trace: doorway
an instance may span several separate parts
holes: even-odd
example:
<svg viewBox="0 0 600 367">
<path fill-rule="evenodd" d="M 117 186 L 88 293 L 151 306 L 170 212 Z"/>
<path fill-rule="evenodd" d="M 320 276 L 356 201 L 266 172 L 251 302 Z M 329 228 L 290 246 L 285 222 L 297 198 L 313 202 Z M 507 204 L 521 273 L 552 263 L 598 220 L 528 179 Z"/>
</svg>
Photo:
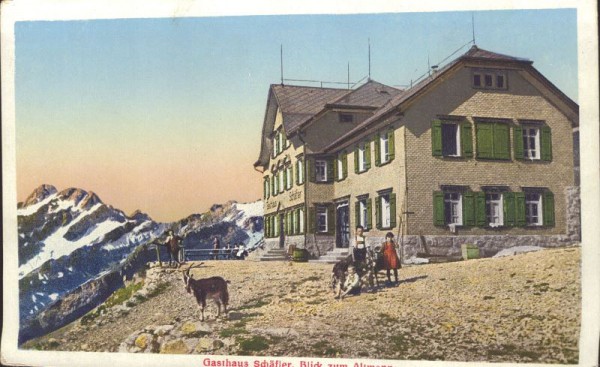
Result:
<svg viewBox="0 0 600 367">
<path fill-rule="evenodd" d="M 350 234 L 349 211 L 349 206 L 347 201 L 336 204 L 336 247 L 341 248 L 348 248 L 350 241 Z"/>
</svg>

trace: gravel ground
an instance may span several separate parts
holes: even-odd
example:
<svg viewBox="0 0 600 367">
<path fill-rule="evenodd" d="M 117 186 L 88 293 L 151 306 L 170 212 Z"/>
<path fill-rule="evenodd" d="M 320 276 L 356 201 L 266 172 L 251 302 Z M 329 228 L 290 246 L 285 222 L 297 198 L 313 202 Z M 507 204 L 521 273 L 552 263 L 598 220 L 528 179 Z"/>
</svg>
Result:
<svg viewBox="0 0 600 367">
<path fill-rule="evenodd" d="M 301 263 L 234 261 L 212 261 L 192 270 L 195 278 L 219 275 L 229 280 L 230 308 L 229 318 L 215 319 L 216 307 L 209 301 L 205 323 L 199 323 L 199 309 L 192 296 L 186 293 L 178 271 L 153 269 L 148 271 L 146 283 L 163 283 L 167 286 L 160 294 L 130 307 L 115 307 L 124 312 L 110 312 L 86 324 L 76 322 L 48 335 L 26 343 L 23 348 L 58 350 L 117 351 L 152 326 L 171 325 L 172 335 L 161 336 L 155 349 L 146 348 L 146 352 L 178 352 L 165 347 L 167 340 L 188 346 L 179 352 L 232 355 L 247 354 L 316 357 L 350 357 L 460 361 L 577 363 L 581 304 L 580 247 L 539 251 L 501 258 L 413 266 L 401 268 L 399 284 L 338 301 L 334 299 L 329 284 L 332 265 Z M 183 335 L 191 327 L 201 327 L 202 333 Z M 201 349 L 199 344 L 212 346 Z"/>
</svg>

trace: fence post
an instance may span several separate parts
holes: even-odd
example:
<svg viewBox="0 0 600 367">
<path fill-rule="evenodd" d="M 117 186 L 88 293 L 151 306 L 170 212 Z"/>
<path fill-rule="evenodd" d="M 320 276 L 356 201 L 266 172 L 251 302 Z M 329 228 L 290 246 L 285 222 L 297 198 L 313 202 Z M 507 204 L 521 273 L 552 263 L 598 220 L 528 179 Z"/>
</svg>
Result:
<svg viewBox="0 0 600 367">
<path fill-rule="evenodd" d="M 159 263 L 159 266 L 162 267 L 162 263 L 161 261 L 160 254 L 159 245 L 155 245 L 156 249 L 157 259 Z"/>
</svg>

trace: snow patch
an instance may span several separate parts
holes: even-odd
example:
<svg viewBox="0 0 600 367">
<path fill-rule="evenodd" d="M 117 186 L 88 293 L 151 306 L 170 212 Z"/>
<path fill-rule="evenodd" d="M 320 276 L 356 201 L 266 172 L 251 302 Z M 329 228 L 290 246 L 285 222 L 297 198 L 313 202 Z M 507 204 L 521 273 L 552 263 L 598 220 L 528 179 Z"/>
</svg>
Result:
<svg viewBox="0 0 600 367">
<path fill-rule="evenodd" d="M 56 298 L 57 300 L 59 294 L 57 293 L 52 293 L 54 294 L 50 294 L 49 297 L 52 301 L 56 301 Z"/>
<path fill-rule="evenodd" d="M 541 250 L 545 249 L 543 247 L 533 246 L 515 246 L 517 247 L 513 247 L 506 249 L 502 250 L 492 257 L 495 258 L 509 256 L 510 256 L 523 253 L 532 252 Z"/>
<path fill-rule="evenodd" d="M 34 303 L 37 302 L 37 297 L 33 294 L 32 293 L 31 298 Z"/>
<path fill-rule="evenodd" d="M 64 275 L 64 273 L 62 272 L 58 272 L 57 274 L 57 278 L 62 278 Z"/>
<path fill-rule="evenodd" d="M 47 204 L 55 198 L 56 198 L 57 194 L 58 193 L 55 193 L 50 195 L 43 200 L 35 204 L 27 206 L 28 207 L 18 209 L 17 211 L 17 215 L 20 216 L 27 216 L 35 213 L 38 209 Z"/>
<path fill-rule="evenodd" d="M 102 203 L 98 203 L 91 208 L 88 213 L 79 216 L 66 226 L 60 228 L 43 241 L 44 246 L 38 254 L 27 262 L 19 267 L 19 277 L 21 278 L 39 267 L 48 260 L 55 259 L 65 256 L 82 247 L 94 244 L 99 240 L 107 233 L 124 224 L 110 219 L 103 222 L 98 223 L 92 229 L 90 233 L 75 241 L 67 241 L 64 236 L 70 228 L 85 217 L 92 214 L 102 206 Z"/>
</svg>

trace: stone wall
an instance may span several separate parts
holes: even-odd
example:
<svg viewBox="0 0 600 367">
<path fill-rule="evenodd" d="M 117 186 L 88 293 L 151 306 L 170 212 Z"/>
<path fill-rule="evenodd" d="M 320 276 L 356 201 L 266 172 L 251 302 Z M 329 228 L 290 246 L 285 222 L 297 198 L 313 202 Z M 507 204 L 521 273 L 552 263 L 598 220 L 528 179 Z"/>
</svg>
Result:
<svg viewBox="0 0 600 367">
<path fill-rule="evenodd" d="M 315 234 L 306 234 L 306 248 L 310 254 L 311 258 L 317 258 L 323 255 L 327 252 L 332 250 L 335 245 L 335 236 L 330 236 Z"/>
</svg>

